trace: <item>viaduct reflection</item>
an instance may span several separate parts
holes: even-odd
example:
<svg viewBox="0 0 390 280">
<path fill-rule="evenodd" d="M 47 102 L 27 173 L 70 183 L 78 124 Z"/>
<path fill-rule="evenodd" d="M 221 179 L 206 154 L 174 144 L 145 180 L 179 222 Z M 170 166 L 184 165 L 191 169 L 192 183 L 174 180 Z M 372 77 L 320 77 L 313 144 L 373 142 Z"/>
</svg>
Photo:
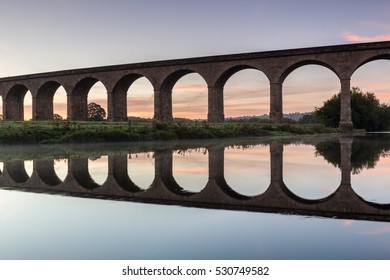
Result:
<svg viewBox="0 0 390 280">
<path fill-rule="evenodd" d="M 169 150 L 158 150 L 154 152 L 155 162 L 155 174 L 153 182 L 149 188 L 145 190 L 136 185 L 129 176 L 128 169 L 128 154 L 108 156 L 108 174 L 107 179 L 101 186 L 92 179 L 88 169 L 88 158 L 69 158 L 68 163 L 68 172 L 66 178 L 62 181 L 57 175 L 54 169 L 54 160 L 33 160 L 33 171 L 31 177 L 26 172 L 23 161 L 4 162 L 4 167 L 0 177 L 0 184 L 1 188 L 84 197 L 176 205 L 195 207 L 277 213 L 288 213 L 309 216 L 318 216 L 365 220 L 390 221 L 390 204 L 380 204 L 366 201 L 355 192 L 351 186 L 353 138 L 339 138 L 339 149 L 340 185 L 334 193 L 322 199 L 312 200 L 299 197 L 289 190 L 283 180 L 283 143 L 269 143 L 270 161 L 270 184 L 264 193 L 254 196 L 245 196 L 232 189 L 225 180 L 224 171 L 224 147 L 215 146 L 208 148 L 208 159 L 209 171 L 207 184 L 201 191 L 196 193 L 187 191 L 177 183 L 173 175 L 173 152 Z"/>
</svg>

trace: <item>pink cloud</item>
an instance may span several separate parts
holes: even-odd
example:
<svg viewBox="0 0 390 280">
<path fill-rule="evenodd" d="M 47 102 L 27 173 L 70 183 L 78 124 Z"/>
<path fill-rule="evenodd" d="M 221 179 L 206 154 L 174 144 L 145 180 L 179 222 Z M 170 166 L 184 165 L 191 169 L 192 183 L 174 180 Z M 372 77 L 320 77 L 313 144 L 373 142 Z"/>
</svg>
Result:
<svg viewBox="0 0 390 280">
<path fill-rule="evenodd" d="M 193 84 L 191 85 L 178 85 L 173 88 L 174 91 L 183 91 L 200 92 L 207 92 L 207 86 L 204 84 Z"/>
<path fill-rule="evenodd" d="M 342 223 L 343 226 L 350 226 L 356 223 L 356 221 L 352 220 L 343 220 Z"/>
<path fill-rule="evenodd" d="M 344 39 L 345 39 L 349 42 L 369 42 L 382 41 L 386 41 L 390 40 L 390 34 L 386 35 L 378 35 L 373 37 L 356 35 L 349 32 L 344 32 L 343 35 Z"/>
<path fill-rule="evenodd" d="M 173 173 L 177 173 L 192 174 L 208 174 L 208 169 L 206 168 L 182 168 L 178 169 L 174 168 L 173 171 Z"/>
</svg>

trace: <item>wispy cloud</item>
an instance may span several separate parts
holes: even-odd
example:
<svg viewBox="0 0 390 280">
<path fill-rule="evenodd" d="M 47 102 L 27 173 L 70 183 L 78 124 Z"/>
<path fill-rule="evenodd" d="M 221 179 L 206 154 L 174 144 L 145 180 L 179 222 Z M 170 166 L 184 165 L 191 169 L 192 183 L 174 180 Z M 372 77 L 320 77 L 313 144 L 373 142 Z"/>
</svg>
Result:
<svg viewBox="0 0 390 280">
<path fill-rule="evenodd" d="M 194 84 L 190 85 L 181 85 L 175 86 L 173 90 L 176 91 L 183 91 L 200 92 L 207 92 L 207 86 L 203 84 L 199 85 L 197 84 Z"/>
<path fill-rule="evenodd" d="M 344 32 L 343 35 L 344 39 L 349 42 L 371 42 L 382 41 L 386 41 L 390 40 L 390 34 L 381 35 L 373 36 L 374 37 L 367 36 L 363 36 L 355 34 L 348 32 Z"/>
<path fill-rule="evenodd" d="M 192 174 L 208 174 L 208 169 L 206 168 L 174 168 L 173 171 L 173 173 L 177 173 Z"/>
</svg>

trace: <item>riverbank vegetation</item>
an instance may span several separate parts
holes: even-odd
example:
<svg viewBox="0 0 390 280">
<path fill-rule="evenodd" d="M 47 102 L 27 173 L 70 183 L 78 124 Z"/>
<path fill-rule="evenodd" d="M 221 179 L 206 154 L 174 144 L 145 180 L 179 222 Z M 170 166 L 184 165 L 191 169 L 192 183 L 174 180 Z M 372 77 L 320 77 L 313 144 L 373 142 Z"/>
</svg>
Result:
<svg viewBox="0 0 390 280">
<path fill-rule="evenodd" d="M 260 123 L 174 123 L 152 122 L 148 123 L 134 122 L 94 122 L 90 121 L 86 122 L 63 120 L 55 120 L 51 121 L 28 121 L 24 122 L 12 121 L 4 121 L 0 122 L 0 143 L 11 144 L 78 143 L 85 143 L 137 141 L 168 140 L 195 139 L 205 139 L 247 137 L 289 135 L 311 134 L 322 133 L 338 133 L 338 128 L 328 128 L 319 124 L 282 124 Z"/>
<path fill-rule="evenodd" d="M 381 104 L 379 100 L 374 93 L 366 92 L 365 94 L 360 88 L 354 87 L 351 90 L 351 115 L 354 128 L 359 129 L 364 129 L 368 131 L 388 131 L 390 128 L 390 106 L 387 104 Z M 339 93 L 328 100 L 324 102 L 323 106 L 315 109 L 315 119 L 317 122 L 330 127 L 338 127 L 340 122 L 341 94 Z"/>
</svg>

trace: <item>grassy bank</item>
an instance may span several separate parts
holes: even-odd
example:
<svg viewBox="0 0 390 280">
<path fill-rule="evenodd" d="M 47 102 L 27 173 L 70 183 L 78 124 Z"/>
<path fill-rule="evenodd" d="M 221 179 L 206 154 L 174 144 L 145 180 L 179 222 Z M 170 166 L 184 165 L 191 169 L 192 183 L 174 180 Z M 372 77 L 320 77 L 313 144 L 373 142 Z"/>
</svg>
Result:
<svg viewBox="0 0 390 280">
<path fill-rule="evenodd" d="M 334 133 L 339 131 L 337 129 L 327 128 L 321 125 L 285 124 L 241 123 L 221 123 L 217 124 L 201 123 L 161 123 L 157 122 L 151 123 L 117 122 L 84 122 L 62 121 L 33 121 L 25 122 L 3 121 L 0 124 L 0 143 L 11 144 L 62 143 L 110 142 L 133 141 L 167 140 L 182 139 L 197 139 L 220 138 L 283 135 L 315 134 L 316 133 Z"/>
</svg>

